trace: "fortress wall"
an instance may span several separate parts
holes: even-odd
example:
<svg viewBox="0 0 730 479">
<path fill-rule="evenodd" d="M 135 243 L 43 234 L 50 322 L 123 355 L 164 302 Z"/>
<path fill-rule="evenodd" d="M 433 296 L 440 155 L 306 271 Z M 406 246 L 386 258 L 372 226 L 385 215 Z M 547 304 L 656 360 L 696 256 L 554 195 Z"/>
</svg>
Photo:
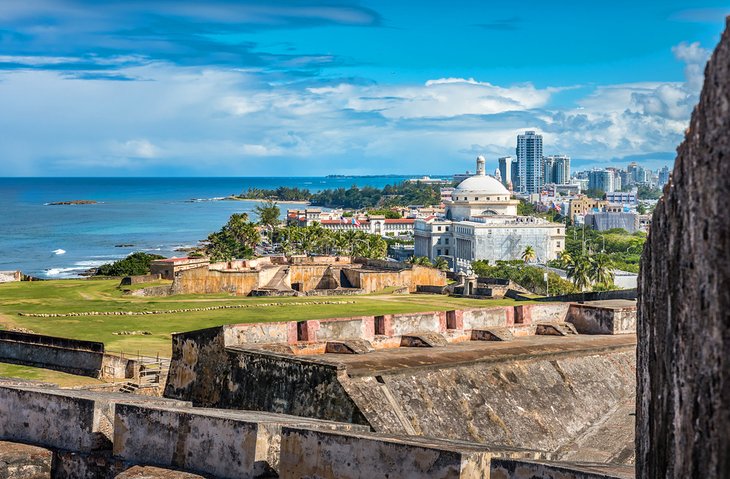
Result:
<svg viewBox="0 0 730 479">
<path fill-rule="evenodd" d="M 537 321 L 546 322 L 546 321 L 561 322 L 565 321 L 570 307 L 570 303 L 538 303 L 534 304 L 528 304 L 515 307 L 515 323 L 531 324 Z"/>
<path fill-rule="evenodd" d="M 118 402 L 185 406 L 190 403 L 158 398 L 117 393 L 101 393 L 78 390 L 70 390 L 24 386 L 20 387 L 0 386 L 0 440 L 18 441 L 46 447 L 86 452 L 110 448 L 112 439 L 114 408 Z"/>
<path fill-rule="evenodd" d="M 19 364 L 55 370 L 73 374 L 98 378 L 128 378 L 135 377 L 135 373 L 138 369 L 137 362 L 104 353 L 104 343 L 76 340 L 35 334 L 6 331 L 0 331 L 0 362 Z"/>
<path fill-rule="evenodd" d="M 290 268 L 290 284 L 299 283 L 301 287 L 300 291 L 308 291 L 316 289 L 334 289 L 339 286 L 339 273 L 340 269 L 333 267 L 334 278 L 330 277 L 326 275 L 330 266 L 329 264 L 293 264 Z"/>
<path fill-rule="evenodd" d="M 573 354 L 533 360 L 484 362 L 446 367 L 415 368 L 380 376 L 392 399 L 387 401 L 371 395 L 358 393 L 373 388 L 368 376 L 348 378 L 351 397 L 362 411 L 374 411 L 365 415 L 376 432 L 401 433 L 400 424 L 380 419 L 386 417 L 378 410 L 395 408 L 416 434 L 487 443 L 505 444 L 535 450 L 556 451 L 583 430 L 610 413 L 617 403 L 633 396 L 635 388 L 635 358 L 633 349 L 624 348 L 601 353 Z M 621 451 L 634 442 L 631 428 L 623 437 L 610 437 L 601 447 Z"/>
<path fill-rule="evenodd" d="M 509 326 L 514 324 L 514 307 L 504 306 L 506 307 L 499 307 L 459 310 L 454 311 L 457 327 L 452 329 L 463 329 L 467 330 L 476 329 L 480 329 L 488 327 L 502 327 Z"/>
<path fill-rule="evenodd" d="M 311 256 L 295 255 L 289 257 L 289 263 L 292 265 L 348 265 L 353 264 L 352 258 L 348 256 Z"/>
<path fill-rule="evenodd" d="M 297 341 L 297 322 L 275 322 L 235 324 L 222 326 L 224 335 L 224 345 L 229 346 L 247 344 L 270 343 L 293 343 Z"/>
<path fill-rule="evenodd" d="M 172 339 L 172 357 L 164 394 L 165 397 L 191 401 L 197 405 L 208 406 L 217 402 L 220 398 L 220 392 L 228 378 L 230 369 L 225 351 L 225 327 L 215 327 L 191 332 L 173 334 Z"/>
<path fill-rule="evenodd" d="M 363 317 L 340 318 L 335 318 L 323 320 L 314 320 L 306 321 L 306 338 L 301 338 L 304 340 L 324 341 L 338 339 L 363 339 L 371 341 L 374 339 L 375 329 L 373 316 L 361 316 Z"/>
<path fill-rule="evenodd" d="M 447 321 L 447 312 L 440 311 L 435 312 L 411 313 L 384 315 L 376 317 L 375 325 L 375 333 L 380 335 L 393 336 L 397 336 L 421 332 L 437 332 L 441 333 L 446 331 Z"/>
<path fill-rule="evenodd" d="M 313 361 L 303 358 L 258 351 L 230 348 L 227 352 L 231 371 L 216 402 L 205 404 L 214 407 L 262 411 L 357 424 L 368 424 L 352 400 L 338 381 L 338 377 L 343 371 L 340 366 Z"/>
<path fill-rule="evenodd" d="M 78 375 L 99 378 L 104 357 L 103 353 L 49 346 L 37 344 L 4 340 L 0 340 L 0 362 L 19 364 L 50 369 Z"/>
<path fill-rule="evenodd" d="M 114 455 L 122 459 L 133 463 L 175 468 L 212 475 L 224 479 L 239 479 L 269 476 L 279 469 L 279 461 L 282 426 L 300 427 L 348 431 L 355 430 L 366 431 L 368 427 L 306 419 L 290 416 L 261 413 L 191 408 L 180 409 L 161 407 L 148 407 L 129 405 L 117 405 L 115 416 Z"/>
<path fill-rule="evenodd" d="M 430 442 L 418 441 L 406 437 L 394 438 L 385 438 L 366 433 L 341 433 L 284 427 L 282 433 L 280 477 L 284 479 L 299 479 L 303 477 L 316 477 L 322 479 L 349 479 L 390 477 L 404 479 L 418 479 L 426 477 L 435 479 L 478 478 L 488 478 L 491 453 L 485 448 L 470 447 L 463 444 L 450 444 L 446 441 L 434 440 Z"/>
<path fill-rule="evenodd" d="M 417 266 L 411 268 L 394 270 L 388 269 L 379 271 L 364 269 L 345 269 L 345 274 L 353 287 L 360 288 L 367 292 L 379 291 L 389 287 L 408 287 L 411 293 L 416 292 L 418 285 L 441 286 L 446 286 L 446 277 L 445 273 L 436 269 Z"/>
<path fill-rule="evenodd" d="M 176 273 L 173 285 L 173 294 L 199 294 L 229 292 L 230 293 L 244 296 L 260 286 L 258 271 L 224 271 L 210 270 L 204 267 L 200 267 Z"/>
<path fill-rule="evenodd" d="M 54 392 L 35 389 L 0 387 L 0 439 L 30 443 L 46 447 L 62 448 L 80 451 L 89 451 L 102 448 L 109 444 L 110 439 L 102 431 L 102 418 L 93 399 L 61 395 Z"/>
<path fill-rule="evenodd" d="M 571 304 L 567 316 L 566 321 L 572 323 L 580 334 L 623 334 L 636 332 L 636 308 L 612 308 L 602 307 L 585 304 Z"/>
<path fill-rule="evenodd" d="M 490 479 L 569 479 L 634 479 L 634 468 L 630 466 L 586 464 L 556 463 L 549 463 L 506 458 L 496 458 L 491 460 L 490 469 Z"/>
</svg>

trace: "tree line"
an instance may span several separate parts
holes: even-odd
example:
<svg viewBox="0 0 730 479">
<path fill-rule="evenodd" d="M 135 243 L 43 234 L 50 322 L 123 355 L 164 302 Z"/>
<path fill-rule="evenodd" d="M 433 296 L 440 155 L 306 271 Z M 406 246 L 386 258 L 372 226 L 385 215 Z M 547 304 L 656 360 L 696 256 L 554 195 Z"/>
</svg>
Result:
<svg viewBox="0 0 730 479">
<path fill-rule="evenodd" d="M 440 186 L 418 182 L 403 182 L 399 184 L 387 185 L 383 189 L 367 186 L 361 188 L 353 185 L 349 188 L 326 189 L 316 193 L 312 193 L 307 189 L 284 187 L 273 189 L 250 188 L 238 197 L 245 199 L 266 199 L 280 201 L 309 201 L 312 205 L 325 207 L 336 208 L 362 209 L 367 208 L 386 208 L 394 206 L 423 205 L 428 206 L 440 204 Z"/>
</svg>

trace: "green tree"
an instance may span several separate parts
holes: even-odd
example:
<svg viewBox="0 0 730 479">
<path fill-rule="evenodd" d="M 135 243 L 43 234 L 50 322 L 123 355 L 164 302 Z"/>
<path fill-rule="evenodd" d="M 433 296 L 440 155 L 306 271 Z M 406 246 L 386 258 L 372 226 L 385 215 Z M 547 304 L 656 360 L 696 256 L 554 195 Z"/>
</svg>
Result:
<svg viewBox="0 0 730 479">
<path fill-rule="evenodd" d="M 258 204 L 254 209 L 255 212 L 259 220 L 259 224 L 264 227 L 267 231 L 271 231 L 279 225 L 280 208 L 278 207 L 277 203 L 272 200 L 267 200 L 266 202 Z"/>
<path fill-rule="evenodd" d="M 608 254 L 601 253 L 591 257 L 589 261 L 590 265 L 590 278 L 593 282 L 610 288 L 613 284 L 614 278 L 614 265 Z"/>
<path fill-rule="evenodd" d="M 227 261 L 233 259 L 251 258 L 254 253 L 255 247 L 260 241 L 260 235 L 255 225 L 249 221 L 247 213 L 240 213 L 232 215 L 226 225 L 219 231 L 210 234 L 207 239 L 206 252 L 210 257 L 212 261 Z"/>
<path fill-rule="evenodd" d="M 567 276 L 580 291 L 583 291 L 591 285 L 592 264 L 586 255 L 581 255 L 571 258 L 571 262 L 567 266 Z"/>
<path fill-rule="evenodd" d="M 110 263 L 104 264 L 98 267 L 95 274 L 105 276 L 131 276 L 148 274 L 150 271 L 150 265 L 152 261 L 165 258 L 163 256 L 139 252 L 135 252 L 123 259 Z"/>
<path fill-rule="evenodd" d="M 450 268 L 448 261 L 444 258 L 443 257 L 439 257 L 434 261 L 433 266 L 438 269 L 442 271 L 448 271 Z"/>
<path fill-rule="evenodd" d="M 433 267 L 433 265 L 429 259 L 428 257 L 422 256 L 412 256 L 408 261 L 410 264 L 422 266 Z"/>
</svg>

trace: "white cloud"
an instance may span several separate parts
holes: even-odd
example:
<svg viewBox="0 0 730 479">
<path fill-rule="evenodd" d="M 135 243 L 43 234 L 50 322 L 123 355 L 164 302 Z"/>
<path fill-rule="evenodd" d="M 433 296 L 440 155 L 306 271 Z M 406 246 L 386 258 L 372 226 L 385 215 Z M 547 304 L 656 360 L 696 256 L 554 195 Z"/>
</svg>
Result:
<svg viewBox="0 0 730 479">
<path fill-rule="evenodd" d="M 697 96 L 696 79 L 688 73 L 686 82 L 650 82 L 597 86 L 569 107 L 556 105 L 555 92 L 566 89 L 525 84 L 499 85 L 470 78 L 436 78 L 420 84 L 376 84 L 353 81 L 327 82 L 307 79 L 289 83 L 271 81 L 264 73 L 210 68 L 202 70 L 157 62 L 116 68 L 112 72 L 131 78 L 144 78 L 150 81 L 93 81 L 65 79 L 63 72 L 29 70 L 0 74 L 0 158 L 4 158 L 5 174 L 84 174 L 124 169 L 131 174 L 163 174 L 173 169 L 191 174 L 214 172 L 233 175 L 313 175 L 334 172 L 370 173 L 387 172 L 444 173 L 471 168 L 474 153 L 484 153 L 491 159 L 514 152 L 515 135 L 523 129 L 535 129 L 545 134 L 546 152 L 568 154 L 576 158 L 609 159 L 615 157 L 673 151 L 681 138 Z M 673 50 L 676 58 L 699 69 L 708 53 L 696 44 L 680 44 Z"/>
<path fill-rule="evenodd" d="M 673 53 L 677 59 L 685 63 L 685 73 L 686 83 L 688 91 L 695 94 L 699 94 L 704 77 L 704 67 L 711 54 L 709 50 L 702 48 L 698 42 L 691 43 L 683 42 L 672 48 Z"/>
</svg>

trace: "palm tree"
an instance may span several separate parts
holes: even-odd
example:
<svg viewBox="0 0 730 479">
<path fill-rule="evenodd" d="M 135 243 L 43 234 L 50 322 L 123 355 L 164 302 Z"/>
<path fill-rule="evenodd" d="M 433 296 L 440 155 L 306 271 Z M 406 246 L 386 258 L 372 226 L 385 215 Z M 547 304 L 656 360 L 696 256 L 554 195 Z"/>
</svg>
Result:
<svg viewBox="0 0 730 479">
<path fill-rule="evenodd" d="M 429 257 L 421 256 L 411 256 L 413 257 L 409 258 L 408 262 L 414 265 L 425 266 L 432 267 L 433 265 L 429 259 L 427 258 Z"/>
<path fill-rule="evenodd" d="M 442 271 L 448 271 L 450 268 L 448 261 L 444 258 L 443 257 L 439 257 L 434 261 L 433 266 L 438 269 Z"/>
<path fill-rule="evenodd" d="M 521 256 L 521 257 L 525 263 L 533 262 L 536 258 L 536 254 L 534 249 L 532 246 L 528 245 L 523 252 Z"/>
<path fill-rule="evenodd" d="M 585 256 L 578 256 L 577 258 L 572 258 L 570 263 L 567 267 L 567 272 L 568 278 L 572 280 L 576 287 L 580 288 L 582 291 L 591 284 L 591 272 L 592 266 L 590 260 Z"/>
<path fill-rule="evenodd" d="M 254 209 L 254 211 L 257 215 L 259 219 L 259 224 L 263 227 L 265 231 L 270 232 L 274 230 L 279 224 L 280 209 L 277 204 L 277 203 L 271 200 L 267 200 L 267 201 L 258 205 Z"/>
<path fill-rule="evenodd" d="M 573 259 L 570 254 L 566 251 L 563 251 L 559 256 L 559 258 L 560 264 L 562 268 L 566 268 L 572 263 Z"/>
<path fill-rule="evenodd" d="M 605 252 L 592 257 L 590 263 L 590 278 L 594 283 L 598 283 L 607 286 L 613 285 L 614 277 L 614 270 L 613 272 L 614 264 L 610 257 Z"/>
</svg>

